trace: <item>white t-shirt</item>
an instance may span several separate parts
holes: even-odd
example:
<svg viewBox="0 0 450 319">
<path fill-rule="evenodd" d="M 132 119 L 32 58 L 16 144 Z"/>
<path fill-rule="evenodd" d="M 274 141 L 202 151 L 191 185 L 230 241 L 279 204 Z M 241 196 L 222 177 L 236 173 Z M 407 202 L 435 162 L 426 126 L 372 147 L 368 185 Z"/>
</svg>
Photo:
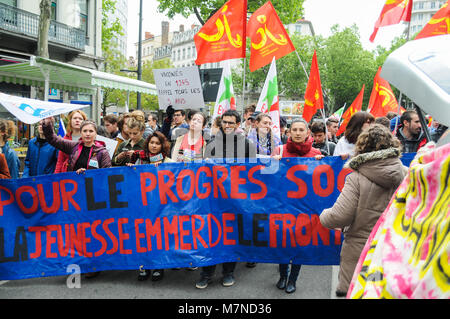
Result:
<svg viewBox="0 0 450 319">
<path fill-rule="evenodd" d="M 334 151 L 333 156 L 339 156 L 344 154 L 348 154 L 351 156 L 355 155 L 354 154 L 355 148 L 355 144 L 353 144 L 349 143 L 345 137 L 345 136 L 341 138 L 340 138 L 336 146 Z"/>
</svg>

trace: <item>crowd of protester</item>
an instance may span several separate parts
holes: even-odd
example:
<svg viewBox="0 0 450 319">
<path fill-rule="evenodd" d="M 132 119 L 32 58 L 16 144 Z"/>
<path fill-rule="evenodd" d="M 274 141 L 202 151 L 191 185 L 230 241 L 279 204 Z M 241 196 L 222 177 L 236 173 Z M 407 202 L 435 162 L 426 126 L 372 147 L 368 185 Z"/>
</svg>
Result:
<svg viewBox="0 0 450 319">
<path fill-rule="evenodd" d="M 343 189 L 335 204 L 320 215 L 321 222 L 325 227 L 342 230 L 346 239 L 342 248 L 339 281 L 336 293 L 341 296 L 346 294 L 353 271 L 364 244 L 372 229 L 406 172 L 399 159 L 402 152 L 415 152 L 427 142 L 417 112 L 408 109 L 400 116 L 389 112 L 386 117 L 374 118 L 369 112 L 359 111 L 352 116 L 342 136 L 336 136 L 339 126 L 339 119 L 332 117 L 325 120 L 317 118 L 308 123 L 301 118 L 288 119 L 280 117 L 280 136 L 271 131 L 272 119 L 268 113 L 255 112 L 255 104 L 244 109 L 243 119 L 236 110 L 228 110 L 222 116 L 212 119 L 200 111 L 177 110 L 168 107 L 160 127 L 156 114 L 136 110 L 119 116 L 112 114 L 104 115 L 102 127 L 89 120 L 82 110 L 74 111 L 67 115 L 66 136 L 55 135 L 55 120 L 51 117 L 37 123 L 35 137 L 29 141 L 22 177 L 26 177 L 74 171 L 79 174 L 89 169 L 98 169 L 116 166 L 153 165 L 170 162 L 187 162 L 211 158 L 259 158 L 314 157 L 317 161 L 326 156 L 340 156 L 355 173 L 347 178 Z M 9 145 L 8 140 L 15 132 L 14 122 L 0 119 L 0 178 L 19 178 L 20 161 Z M 301 265 L 280 264 L 277 287 L 291 293 L 295 291 Z M 202 267 L 196 288 L 205 289 L 213 277 L 217 265 Z M 230 286 L 234 284 L 235 261 L 222 264 L 223 286 Z M 164 269 L 151 270 L 140 268 L 138 274 L 138 280 L 162 280 Z M 97 134 L 118 141 L 112 159 L 105 148 L 105 143 L 96 139 Z M 447 128 L 434 121 L 429 130 L 435 143 Z M 86 274 L 87 278 L 96 276 L 99 272 Z M 256 267 L 256 263 L 247 263 L 248 268 Z"/>
</svg>

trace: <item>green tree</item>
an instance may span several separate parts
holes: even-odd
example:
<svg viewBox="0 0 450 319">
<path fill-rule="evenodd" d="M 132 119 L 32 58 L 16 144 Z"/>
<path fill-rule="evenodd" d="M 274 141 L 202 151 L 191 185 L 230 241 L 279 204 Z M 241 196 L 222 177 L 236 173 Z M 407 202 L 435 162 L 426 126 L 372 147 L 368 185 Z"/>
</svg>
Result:
<svg viewBox="0 0 450 319">
<path fill-rule="evenodd" d="M 373 79 L 377 71 L 377 67 L 373 53 L 364 49 L 360 41 L 359 31 L 356 25 L 342 29 L 337 25 L 331 28 L 332 35 L 325 40 L 323 49 L 318 56 L 319 65 L 324 66 L 320 69 L 322 85 L 326 89 L 331 101 L 329 112 L 331 113 L 344 105 L 350 106 L 365 83 L 365 89 L 363 107 L 365 109 L 369 100 L 373 84 Z"/>
<path fill-rule="evenodd" d="M 173 18 L 176 14 L 180 14 L 186 18 L 193 14 L 195 14 L 200 23 L 203 25 L 211 15 L 215 13 L 228 0 L 158 0 L 159 4 L 158 9 L 161 13 L 166 13 L 169 18 Z M 305 0 L 272 0 L 271 2 L 275 8 L 282 22 L 286 24 L 294 22 L 303 17 L 303 4 Z M 268 1 L 265 0 L 248 0 L 248 12 L 252 13 Z"/>
</svg>

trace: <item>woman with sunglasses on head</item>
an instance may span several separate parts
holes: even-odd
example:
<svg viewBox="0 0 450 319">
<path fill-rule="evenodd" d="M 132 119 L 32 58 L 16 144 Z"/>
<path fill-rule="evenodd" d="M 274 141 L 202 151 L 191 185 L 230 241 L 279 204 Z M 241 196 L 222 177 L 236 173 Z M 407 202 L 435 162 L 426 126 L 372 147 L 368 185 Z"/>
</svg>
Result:
<svg viewBox="0 0 450 319">
<path fill-rule="evenodd" d="M 129 162 L 125 165 L 129 166 L 147 164 L 152 164 L 156 166 L 162 163 L 166 163 L 175 162 L 169 157 L 170 151 L 170 145 L 167 139 L 164 134 L 159 131 L 155 131 L 150 135 L 148 136 L 144 143 L 144 150 L 135 150 L 132 155 Z M 151 273 L 151 277 L 152 281 L 157 281 L 162 279 L 164 275 L 164 269 L 155 269 L 152 273 L 149 269 L 144 269 L 142 265 L 139 270 L 138 277 L 138 281 L 142 281 L 147 280 Z"/>
<path fill-rule="evenodd" d="M 74 141 L 78 141 L 81 136 L 80 127 L 81 123 L 87 119 L 87 115 L 83 111 L 79 110 L 76 110 L 69 113 L 68 117 L 68 121 L 66 129 L 66 134 L 63 139 Z M 63 152 L 59 152 L 55 169 L 54 173 L 60 173 L 67 172 L 67 168 L 69 156 Z"/>
</svg>

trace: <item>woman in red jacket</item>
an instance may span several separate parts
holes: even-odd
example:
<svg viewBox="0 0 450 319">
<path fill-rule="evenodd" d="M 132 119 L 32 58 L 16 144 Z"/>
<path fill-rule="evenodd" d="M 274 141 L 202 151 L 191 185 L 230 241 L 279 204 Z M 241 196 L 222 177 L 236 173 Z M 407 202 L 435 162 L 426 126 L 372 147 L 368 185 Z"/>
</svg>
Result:
<svg viewBox="0 0 450 319">
<path fill-rule="evenodd" d="M 79 110 L 76 110 L 69 113 L 68 118 L 67 132 L 63 139 L 65 139 L 74 141 L 78 141 L 81 136 L 80 127 L 81 123 L 87 119 L 87 115 L 83 111 Z M 69 159 L 69 155 L 63 152 L 59 152 L 57 161 L 54 173 L 60 173 L 67 172 L 68 161 Z"/>
<path fill-rule="evenodd" d="M 307 122 L 303 119 L 295 119 L 291 124 L 291 135 L 286 144 L 277 147 L 274 151 L 273 158 L 278 159 L 289 157 L 313 157 L 317 159 L 321 159 L 324 157 L 319 149 L 312 147 L 313 141 Z M 293 293 L 296 289 L 296 281 L 300 271 L 301 265 L 295 264 L 291 264 L 291 269 L 288 277 L 289 269 L 289 264 L 279 264 L 280 279 L 276 285 L 278 289 L 283 289 L 288 293 Z"/>
</svg>

